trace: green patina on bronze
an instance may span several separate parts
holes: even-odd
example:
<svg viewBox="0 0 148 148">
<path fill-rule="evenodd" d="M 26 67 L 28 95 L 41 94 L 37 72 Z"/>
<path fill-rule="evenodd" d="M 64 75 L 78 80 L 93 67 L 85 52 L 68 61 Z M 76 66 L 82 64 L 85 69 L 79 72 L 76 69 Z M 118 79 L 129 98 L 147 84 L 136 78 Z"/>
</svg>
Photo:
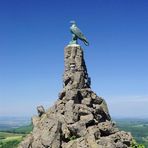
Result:
<svg viewBox="0 0 148 148">
<path fill-rule="evenodd" d="M 77 40 L 79 39 L 84 42 L 84 43 L 87 47 L 89 44 L 89 43 L 86 38 L 81 31 L 77 26 L 75 21 L 70 21 L 71 25 L 72 24 L 70 28 L 70 32 L 72 33 L 72 41 L 68 44 L 72 45 L 70 44 L 77 44 Z"/>
</svg>

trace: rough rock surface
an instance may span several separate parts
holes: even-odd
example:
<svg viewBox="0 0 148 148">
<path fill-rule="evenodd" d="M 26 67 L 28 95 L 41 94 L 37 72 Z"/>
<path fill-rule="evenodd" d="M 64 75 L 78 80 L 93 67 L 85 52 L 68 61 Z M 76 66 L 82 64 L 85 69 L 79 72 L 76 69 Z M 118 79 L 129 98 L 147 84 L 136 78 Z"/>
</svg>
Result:
<svg viewBox="0 0 148 148">
<path fill-rule="evenodd" d="M 32 132 L 23 140 L 19 146 L 19 148 L 126 148 L 130 147 L 132 140 L 131 134 L 123 131 L 119 131 L 114 122 L 112 122 L 105 100 L 101 97 L 97 96 L 90 88 L 91 82 L 90 78 L 88 76 L 87 70 L 84 59 L 83 54 L 83 49 L 78 45 L 70 45 L 65 48 L 64 58 L 65 66 L 65 71 L 63 77 L 63 89 L 54 105 L 45 112 L 42 106 L 37 108 L 39 115 L 32 118 L 32 122 L 34 127 Z"/>
</svg>

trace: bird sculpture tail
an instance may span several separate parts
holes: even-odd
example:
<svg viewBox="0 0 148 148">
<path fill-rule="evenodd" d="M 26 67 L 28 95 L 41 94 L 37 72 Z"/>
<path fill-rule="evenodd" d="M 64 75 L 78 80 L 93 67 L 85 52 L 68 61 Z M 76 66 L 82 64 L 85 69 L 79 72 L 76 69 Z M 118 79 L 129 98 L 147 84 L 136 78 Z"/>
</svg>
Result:
<svg viewBox="0 0 148 148">
<path fill-rule="evenodd" d="M 89 42 L 87 40 L 83 40 L 84 44 L 87 46 L 89 46 Z"/>
<path fill-rule="evenodd" d="M 81 39 L 87 47 L 88 45 L 89 47 L 89 43 L 85 37 Z"/>
</svg>

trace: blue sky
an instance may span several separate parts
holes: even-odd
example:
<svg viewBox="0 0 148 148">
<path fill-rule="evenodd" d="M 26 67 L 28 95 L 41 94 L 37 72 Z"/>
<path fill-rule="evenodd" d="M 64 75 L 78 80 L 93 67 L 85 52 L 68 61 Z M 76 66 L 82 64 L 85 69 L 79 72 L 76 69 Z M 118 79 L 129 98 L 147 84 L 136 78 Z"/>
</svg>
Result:
<svg viewBox="0 0 148 148">
<path fill-rule="evenodd" d="M 0 3 L 0 116 L 31 116 L 36 113 L 36 106 L 42 104 L 47 108 L 52 105 L 57 98 L 59 93 L 62 89 L 62 76 L 64 69 L 63 49 L 69 43 L 71 36 L 69 29 L 70 25 L 69 20 L 75 20 L 90 42 L 90 46 L 86 47 L 80 42 L 85 51 L 85 58 L 89 74 L 92 80 L 92 89 L 100 96 L 104 97 L 108 104 L 111 115 L 117 117 L 148 117 L 148 42 L 148 0 L 89 0 L 85 1 L 73 0 L 75 1 L 67 0 L 62 1 L 54 0 L 12 0 L 1 0 Z"/>
</svg>

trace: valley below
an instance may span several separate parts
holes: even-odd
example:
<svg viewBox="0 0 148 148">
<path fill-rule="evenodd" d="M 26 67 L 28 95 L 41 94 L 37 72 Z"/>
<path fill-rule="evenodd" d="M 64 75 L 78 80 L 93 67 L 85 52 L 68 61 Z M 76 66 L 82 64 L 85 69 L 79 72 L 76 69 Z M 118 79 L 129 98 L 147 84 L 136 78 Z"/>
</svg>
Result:
<svg viewBox="0 0 148 148">
<path fill-rule="evenodd" d="M 0 117 L 0 148 L 17 148 L 18 145 L 26 135 L 30 133 L 32 130 L 31 118 L 29 117 Z M 118 128 L 125 131 L 130 132 L 131 132 L 136 141 L 140 144 L 142 144 L 147 148 L 148 148 L 148 119 L 144 119 L 124 118 L 118 119 L 120 118 L 114 118 L 113 121 L 115 121 Z"/>
</svg>

